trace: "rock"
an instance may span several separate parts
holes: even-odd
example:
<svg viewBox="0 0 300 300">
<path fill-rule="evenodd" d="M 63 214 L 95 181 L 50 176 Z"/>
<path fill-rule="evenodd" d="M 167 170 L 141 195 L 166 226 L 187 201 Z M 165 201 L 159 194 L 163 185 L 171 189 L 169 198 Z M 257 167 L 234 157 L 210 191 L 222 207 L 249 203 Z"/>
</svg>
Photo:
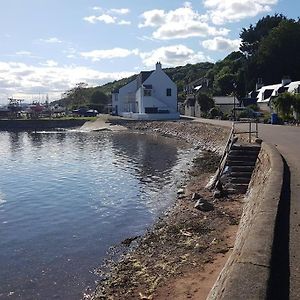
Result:
<svg viewBox="0 0 300 300">
<path fill-rule="evenodd" d="M 223 194 L 220 190 L 215 190 L 213 194 L 214 198 L 221 198 Z"/>
<path fill-rule="evenodd" d="M 255 141 L 255 143 L 260 144 L 261 144 L 263 140 L 259 138 L 256 138 Z"/>
<path fill-rule="evenodd" d="M 206 212 L 214 210 L 214 208 L 213 204 L 212 204 L 207 201 L 203 199 L 199 199 L 195 205 L 194 207 L 199 210 Z"/>
<path fill-rule="evenodd" d="M 192 196 L 192 198 L 190 199 L 194 200 L 192 201 L 200 199 L 202 197 L 197 193 L 193 193 Z"/>
<path fill-rule="evenodd" d="M 130 246 L 130 244 L 134 241 L 139 238 L 139 236 L 135 236 L 135 237 L 128 238 L 122 241 L 121 244 L 128 246 Z"/>
<path fill-rule="evenodd" d="M 185 194 L 183 193 L 185 192 L 183 188 L 181 188 L 177 191 L 177 195 Z"/>
</svg>

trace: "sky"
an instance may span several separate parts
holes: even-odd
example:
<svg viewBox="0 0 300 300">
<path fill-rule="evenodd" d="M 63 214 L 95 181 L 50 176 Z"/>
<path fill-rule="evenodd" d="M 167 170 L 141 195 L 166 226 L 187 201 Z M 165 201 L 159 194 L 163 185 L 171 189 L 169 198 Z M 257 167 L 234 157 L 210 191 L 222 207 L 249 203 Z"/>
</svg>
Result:
<svg viewBox="0 0 300 300">
<path fill-rule="evenodd" d="M 195 1 L 159 0 L 144 1 L 139 0 L 1 0 L 0 5 L 0 104 L 6 104 L 8 97 L 22 98 L 29 102 L 33 100 L 45 101 L 47 95 L 51 101 L 59 99 L 65 91 L 74 87 L 76 83 L 85 82 L 92 86 L 100 85 L 132 75 L 141 71 L 154 69 L 155 63 L 159 60 L 164 68 L 209 61 L 216 62 L 231 52 L 238 49 L 240 42 L 239 35 L 242 29 L 256 23 L 259 19 L 268 14 L 281 13 L 290 18 L 298 18 L 300 9 L 300 1 L 296 0 L 199 0 Z"/>
</svg>

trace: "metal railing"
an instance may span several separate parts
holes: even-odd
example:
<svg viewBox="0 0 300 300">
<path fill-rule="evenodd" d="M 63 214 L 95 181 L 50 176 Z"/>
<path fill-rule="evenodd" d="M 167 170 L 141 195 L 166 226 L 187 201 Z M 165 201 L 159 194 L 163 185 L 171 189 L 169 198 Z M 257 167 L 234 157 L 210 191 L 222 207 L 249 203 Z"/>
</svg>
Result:
<svg viewBox="0 0 300 300">
<path fill-rule="evenodd" d="M 257 139 L 258 137 L 258 124 L 257 120 L 251 119 L 243 119 L 245 120 L 235 121 L 232 123 L 234 135 L 241 134 L 248 134 L 248 142 L 251 143 L 252 141 L 252 135 L 254 134 Z M 248 124 L 248 128 L 245 129 L 245 131 L 238 131 L 236 129 L 236 125 L 239 124 L 245 124 L 247 128 L 247 124 Z M 244 128 L 242 129 L 244 130 Z"/>
<path fill-rule="evenodd" d="M 239 134 L 249 134 L 248 138 L 248 142 L 251 143 L 252 139 L 252 135 L 255 134 L 255 137 L 258 138 L 258 124 L 257 120 L 249 119 L 245 120 L 235 121 L 232 123 L 232 127 L 230 132 L 229 137 L 227 142 L 216 173 L 215 177 L 211 186 L 212 189 L 215 189 L 223 173 L 225 166 L 227 158 L 227 157 L 232 146 L 237 140 L 236 135 Z M 236 125 L 239 124 L 246 124 L 249 123 L 249 131 L 236 131 Z M 254 125 L 254 130 L 252 130 L 252 125 Z"/>
<path fill-rule="evenodd" d="M 234 126 L 232 123 L 232 128 L 230 132 L 229 137 L 222 155 L 215 177 L 211 185 L 211 189 L 215 189 L 217 185 L 224 170 L 227 157 L 232 145 L 235 141 L 234 136 Z"/>
</svg>

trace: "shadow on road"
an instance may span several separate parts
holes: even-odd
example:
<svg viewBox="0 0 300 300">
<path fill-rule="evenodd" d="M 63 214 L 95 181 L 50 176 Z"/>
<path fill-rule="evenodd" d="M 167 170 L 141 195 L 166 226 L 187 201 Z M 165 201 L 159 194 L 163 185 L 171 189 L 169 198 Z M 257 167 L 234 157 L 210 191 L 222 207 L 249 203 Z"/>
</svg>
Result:
<svg viewBox="0 0 300 300">
<path fill-rule="evenodd" d="M 270 276 L 268 286 L 267 299 L 289 299 L 289 288 L 290 284 L 289 279 L 290 275 L 289 260 L 289 234 L 290 212 L 290 201 L 291 197 L 290 178 L 290 171 L 288 165 L 283 157 L 284 165 L 283 184 L 281 192 L 280 200 L 276 219 L 274 239 L 273 247 L 272 251 Z"/>
</svg>

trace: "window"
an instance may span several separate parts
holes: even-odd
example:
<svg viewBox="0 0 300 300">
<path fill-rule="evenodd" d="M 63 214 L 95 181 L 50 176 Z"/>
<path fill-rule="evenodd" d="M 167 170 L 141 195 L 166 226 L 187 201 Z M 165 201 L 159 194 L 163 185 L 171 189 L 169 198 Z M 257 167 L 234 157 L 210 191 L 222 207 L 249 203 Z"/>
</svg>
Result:
<svg viewBox="0 0 300 300">
<path fill-rule="evenodd" d="M 166 96 L 171 96 L 172 95 L 172 91 L 171 88 L 167 88 L 166 91 Z"/>
<path fill-rule="evenodd" d="M 151 89 L 144 89 L 144 96 L 151 96 Z"/>
</svg>

